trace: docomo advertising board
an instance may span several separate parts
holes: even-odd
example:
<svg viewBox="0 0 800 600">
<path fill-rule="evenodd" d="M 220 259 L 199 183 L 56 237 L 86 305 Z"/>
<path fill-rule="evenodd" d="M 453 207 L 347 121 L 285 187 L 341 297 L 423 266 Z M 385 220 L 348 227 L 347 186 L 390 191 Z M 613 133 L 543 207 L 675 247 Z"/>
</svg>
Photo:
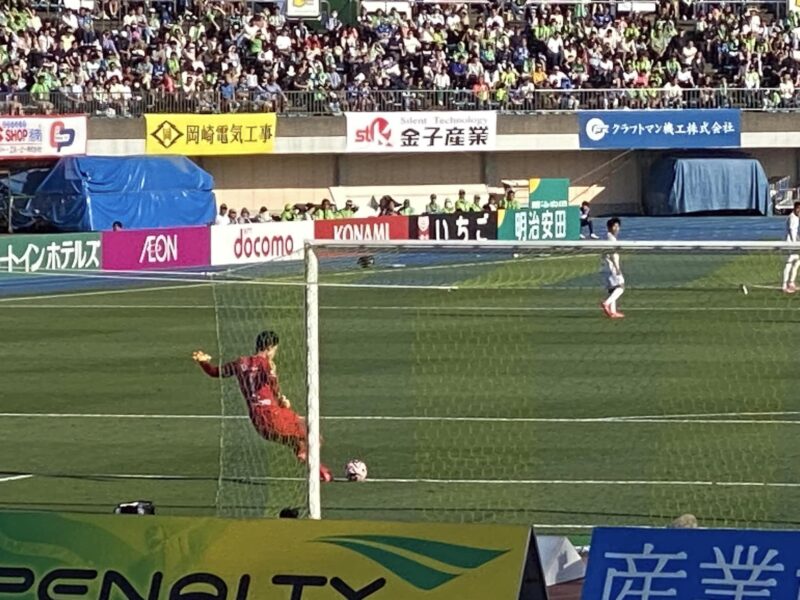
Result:
<svg viewBox="0 0 800 600">
<path fill-rule="evenodd" d="M 314 221 L 302 221 L 300 222 L 279 222 L 255 224 L 229 225 L 220 225 L 211 227 L 211 265 L 226 265 L 256 263 L 272 261 L 281 261 L 302 260 L 305 240 L 314 239 Z"/>
<path fill-rule="evenodd" d="M 210 265 L 210 228 L 206 226 L 192 227 L 102 232 L 103 259 L 103 270 L 129 271 L 206 266 Z"/>
<path fill-rule="evenodd" d="M 22 116 L 0 117 L 0 157 L 22 158 L 56 157 L 86 154 L 87 142 L 87 120 L 85 116 L 40 116 L 34 117 Z"/>
<path fill-rule="evenodd" d="M 409 218 L 401 216 L 393 217 L 379 217 L 316 221 L 314 225 L 315 239 L 350 241 L 376 241 L 409 240 Z"/>
<path fill-rule="evenodd" d="M 0 514 L 0 538 L 13 541 L 0 545 L 0 597 L 15 600 L 34 598 L 80 598 L 86 600 L 117 600 L 137 598 L 188 600 L 489 600 L 539 600 L 545 598 L 542 588 L 530 582 L 528 565 L 539 563 L 530 528 L 522 526 L 459 525 L 259 519 L 245 520 L 152 516 L 142 517 L 18 512 Z"/>
</svg>

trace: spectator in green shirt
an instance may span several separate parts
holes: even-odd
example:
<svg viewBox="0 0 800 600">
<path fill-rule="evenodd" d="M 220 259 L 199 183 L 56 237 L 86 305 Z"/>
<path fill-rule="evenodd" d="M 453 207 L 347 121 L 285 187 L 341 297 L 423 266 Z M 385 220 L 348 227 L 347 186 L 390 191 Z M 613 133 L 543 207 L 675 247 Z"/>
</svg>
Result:
<svg viewBox="0 0 800 600">
<path fill-rule="evenodd" d="M 468 212 L 482 212 L 483 210 L 481 204 L 481 200 L 480 195 L 474 195 L 472 203 L 468 207 Z"/>
<path fill-rule="evenodd" d="M 45 74 L 40 74 L 37 78 L 36 82 L 31 86 L 30 91 L 31 97 L 36 103 L 39 110 L 45 114 L 50 114 L 54 107 L 50 100 L 50 88 L 47 84 Z"/>
<path fill-rule="evenodd" d="M 456 212 L 456 209 L 450 199 L 446 199 L 445 202 L 443 212 L 445 214 L 452 214 Z"/>
<path fill-rule="evenodd" d="M 290 204 L 286 204 L 283 211 L 280 216 L 280 221 L 292 221 L 296 220 L 296 215 L 293 206 Z"/>
<path fill-rule="evenodd" d="M 426 211 L 425 209 L 426 214 L 438 214 L 442 212 L 442 208 L 437 202 L 437 198 L 436 194 L 431 194 L 430 198 L 430 202 L 426 206 Z"/>
<path fill-rule="evenodd" d="M 358 210 L 358 208 L 352 200 L 348 199 L 346 202 L 345 207 L 338 212 L 338 218 L 353 218 Z"/>
<path fill-rule="evenodd" d="M 313 220 L 331 220 L 336 218 L 336 212 L 329 199 L 323 199 L 323 200 L 320 206 L 315 208 L 313 214 Z"/>
<path fill-rule="evenodd" d="M 515 191 L 512 189 L 507 190 L 506 195 L 501 207 L 510 210 L 519 210 L 520 206 L 519 202 L 515 199 Z"/>
<path fill-rule="evenodd" d="M 464 190 L 460 190 L 459 195 L 455 203 L 455 212 L 470 212 L 470 202 L 465 198 L 465 194 Z"/>
<path fill-rule="evenodd" d="M 409 199 L 405 199 L 403 204 L 398 213 L 403 216 L 411 216 L 415 213 L 411 205 Z"/>
</svg>

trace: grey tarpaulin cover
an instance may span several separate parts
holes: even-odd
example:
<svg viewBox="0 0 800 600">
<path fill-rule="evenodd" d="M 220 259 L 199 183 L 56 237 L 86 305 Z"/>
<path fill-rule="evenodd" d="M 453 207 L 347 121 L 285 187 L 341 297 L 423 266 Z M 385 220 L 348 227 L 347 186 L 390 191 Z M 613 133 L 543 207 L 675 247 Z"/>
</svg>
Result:
<svg viewBox="0 0 800 600">
<path fill-rule="evenodd" d="M 769 191 L 768 180 L 763 168 L 757 160 L 743 155 L 713 155 L 669 156 L 658 160 L 653 166 L 645 184 L 644 213 L 649 216 L 662 216 L 704 212 L 740 211 L 752 213 L 768 214 Z"/>
</svg>

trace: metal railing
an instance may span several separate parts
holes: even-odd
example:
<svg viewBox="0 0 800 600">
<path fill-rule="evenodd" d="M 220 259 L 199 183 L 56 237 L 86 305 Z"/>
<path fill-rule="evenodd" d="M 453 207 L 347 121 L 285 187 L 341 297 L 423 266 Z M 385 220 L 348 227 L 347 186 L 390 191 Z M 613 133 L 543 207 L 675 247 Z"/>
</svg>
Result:
<svg viewBox="0 0 800 600">
<path fill-rule="evenodd" d="M 597 109 L 658 108 L 736 108 L 755 111 L 772 110 L 800 110 L 800 90 L 721 88 L 699 88 L 675 90 L 637 88 L 633 89 L 541 89 L 528 92 L 513 91 L 503 96 L 466 90 L 422 90 L 292 91 L 279 94 L 252 92 L 226 97 L 217 90 L 194 93 L 146 91 L 123 94 L 109 92 L 73 95 L 58 92 L 35 96 L 28 93 L 8 93 L 0 95 L 0 115 L 65 114 L 85 114 L 96 117 L 139 117 L 146 113 L 190 113 L 277 112 L 282 114 L 315 116 L 340 114 L 346 111 L 378 111 L 385 112 L 435 110 L 449 111 L 468 110 L 494 110 L 511 113 L 539 113 Z"/>
</svg>

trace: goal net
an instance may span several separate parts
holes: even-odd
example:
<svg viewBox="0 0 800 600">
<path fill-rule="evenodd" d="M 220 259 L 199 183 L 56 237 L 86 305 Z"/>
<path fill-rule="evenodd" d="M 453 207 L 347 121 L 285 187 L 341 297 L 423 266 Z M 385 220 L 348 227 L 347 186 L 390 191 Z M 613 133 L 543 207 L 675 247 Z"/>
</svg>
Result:
<svg viewBox="0 0 800 600">
<path fill-rule="evenodd" d="M 269 304 L 281 305 L 282 355 L 279 363 L 284 384 L 298 397 L 307 382 L 311 422 L 318 416 L 322 435 L 321 459 L 339 475 L 348 458 L 362 459 L 370 468 L 367 482 L 315 485 L 311 476 L 307 489 L 311 516 L 342 518 L 520 522 L 570 529 L 605 523 L 662 524 L 683 513 L 695 513 L 703 525 L 780 525 L 797 521 L 798 465 L 793 439 L 800 407 L 796 391 L 798 355 L 797 300 L 779 291 L 786 250 L 781 244 L 618 243 L 627 288 L 618 305 L 627 318 L 608 320 L 598 307 L 606 292 L 600 268 L 605 242 L 541 245 L 422 243 L 355 244 L 315 242 L 307 248 L 308 327 L 304 327 L 302 289 L 252 285 L 227 287 L 221 310 L 221 339 L 238 347 L 251 338 Z M 297 477 L 300 470 L 283 449 L 236 446 L 247 424 L 227 421 L 230 470 L 247 469 L 264 477 Z M 274 489 L 301 494 L 295 483 L 269 480 Z M 253 494 L 251 487 L 230 484 L 237 494 Z M 310 437 L 316 449 L 316 426 Z"/>
<path fill-rule="evenodd" d="M 218 345 L 216 363 L 254 354 L 256 335 L 265 330 L 275 331 L 280 337 L 279 352 L 276 362 L 282 391 L 301 414 L 306 410 L 306 338 L 304 324 L 302 265 L 302 251 L 295 254 L 293 262 L 273 261 L 236 267 L 214 275 L 214 298 Z M 298 461 L 290 449 L 262 439 L 250 422 L 246 405 L 235 377 L 220 380 L 220 409 L 221 415 L 219 469 L 216 503 L 218 515 L 230 517 L 275 517 L 285 508 L 298 509 L 301 515 L 306 514 L 308 499 L 306 467 Z"/>
</svg>

